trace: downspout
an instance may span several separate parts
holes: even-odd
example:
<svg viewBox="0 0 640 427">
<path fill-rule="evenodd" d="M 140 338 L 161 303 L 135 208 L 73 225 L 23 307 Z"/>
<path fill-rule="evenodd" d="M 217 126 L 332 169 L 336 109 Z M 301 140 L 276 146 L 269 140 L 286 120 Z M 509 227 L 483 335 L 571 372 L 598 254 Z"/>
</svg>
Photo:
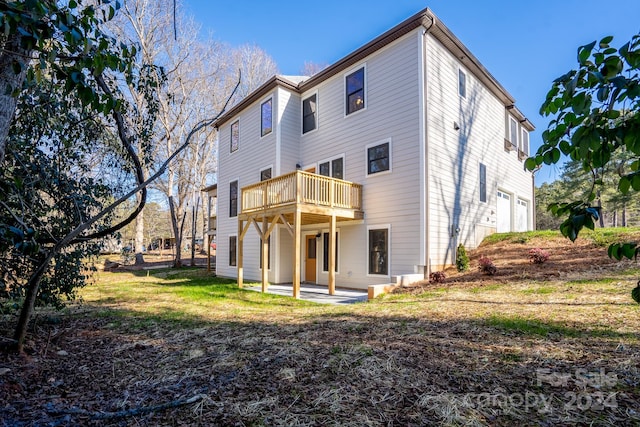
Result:
<svg viewBox="0 0 640 427">
<path fill-rule="evenodd" d="M 421 88 L 420 93 L 420 103 L 419 108 L 421 109 L 420 126 L 421 140 L 420 150 L 421 162 L 424 162 L 424 166 L 421 170 L 420 184 L 421 188 L 420 208 L 421 214 L 421 219 L 420 230 L 423 241 L 420 251 L 423 264 L 423 273 L 425 278 L 429 277 L 431 266 L 430 260 L 429 237 L 429 182 L 428 123 L 427 88 L 428 84 L 427 71 L 427 35 L 431 29 L 435 24 L 435 16 L 429 14 L 430 24 L 426 26 L 423 19 L 422 26 L 424 29 L 421 35 L 421 62 L 420 66 L 421 76 L 420 84 Z"/>
</svg>

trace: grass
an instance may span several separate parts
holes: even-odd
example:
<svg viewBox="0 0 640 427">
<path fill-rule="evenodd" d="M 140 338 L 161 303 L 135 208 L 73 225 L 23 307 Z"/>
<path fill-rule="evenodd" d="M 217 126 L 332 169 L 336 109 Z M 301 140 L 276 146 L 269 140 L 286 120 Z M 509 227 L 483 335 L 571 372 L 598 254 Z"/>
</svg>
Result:
<svg viewBox="0 0 640 427">
<path fill-rule="evenodd" d="M 523 278 L 504 283 L 488 276 L 470 284 L 439 284 L 416 293 L 384 295 L 368 303 L 345 306 L 322 305 L 238 288 L 234 281 L 216 278 L 199 269 L 96 273 L 95 284 L 82 289 L 83 305 L 69 307 L 64 324 L 41 330 L 38 359 L 44 375 L 31 382 L 37 392 L 59 397 L 62 392 L 47 380 L 75 372 L 65 380 L 64 388 L 76 391 L 55 404 L 97 410 L 148 405 L 202 393 L 208 397 L 201 405 L 154 414 L 138 419 L 142 425 L 505 425 L 640 425 L 637 403 L 640 399 L 640 306 L 632 301 L 629 294 L 640 273 L 636 266 L 606 270 L 597 274 L 571 273 L 565 264 L 563 274 L 544 281 Z M 539 370 L 559 375 L 572 375 L 579 369 L 616 373 L 616 388 L 583 388 L 580 393 L 617 393 L 617 406 L 602 409 L 568 408 L 562 396 L 575 391 L 573 382 L 563 386 L 537 383 Z M 528 392 L 555 398 L 550 411 L 531 410 L 515 405 L 505 407 L 469 405 L 468 397 L 497 391 L 525 396 Z M 503 244 L 508 238 L 515 248 L 528 239 L 547 239 L 551 232 L 534 232 L 490 237 Z M 26 375 L 15 383 L 25 383 L 31 368 L 11 369 L 11 375 Z M 106 403 L 93 408 L 93 395 L 100 395 Z M 61 348 L 69 357 L 56 356 Z"/>
</svg>

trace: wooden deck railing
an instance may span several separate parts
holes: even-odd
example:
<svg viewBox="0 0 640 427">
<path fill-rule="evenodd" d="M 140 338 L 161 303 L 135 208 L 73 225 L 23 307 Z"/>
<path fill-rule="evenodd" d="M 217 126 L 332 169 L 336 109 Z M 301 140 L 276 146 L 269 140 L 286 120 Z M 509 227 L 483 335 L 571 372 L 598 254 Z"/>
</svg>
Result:
<svg viewBox="0 0 640 427">
<path fill-rule="evenodd" d="M 247 186 L 242 188 L 242 212 L 247 213 L 275 207 L 298 203 L 357 210 L 362 210 L 362 185 L 338 179 L 301 171 L 296 171 L 284 175 Z"/>
</svg>

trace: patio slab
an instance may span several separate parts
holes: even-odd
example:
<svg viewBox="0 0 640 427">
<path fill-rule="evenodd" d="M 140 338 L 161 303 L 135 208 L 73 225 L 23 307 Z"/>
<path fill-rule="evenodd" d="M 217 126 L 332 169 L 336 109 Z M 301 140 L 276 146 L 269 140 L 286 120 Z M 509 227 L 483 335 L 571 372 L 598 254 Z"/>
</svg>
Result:
<svg viewBox="0 0 640 427">
<path fill-rule="evenodd" d="M 368 299 L 368 290 L 360 290 L 337 288 L 334 295 L 329 295 L 327 286 L 311 284 L 300 284 L 300 299 L 317 303 L 328 304 L 351 304 L 359 302 L 366 302 Z M 266 293 L 292 297 L 293 292 L 292 288 L 292 284 L 280 284 L 278 285 L 269 285 Z M 261 285 L 245 285 L 245 289 L 261 292 Z"/>
</svg>

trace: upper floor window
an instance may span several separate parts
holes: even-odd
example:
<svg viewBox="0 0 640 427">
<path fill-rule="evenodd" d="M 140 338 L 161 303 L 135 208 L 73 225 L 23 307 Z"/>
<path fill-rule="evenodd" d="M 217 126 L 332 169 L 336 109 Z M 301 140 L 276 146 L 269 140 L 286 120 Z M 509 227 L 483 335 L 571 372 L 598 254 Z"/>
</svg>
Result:
<svg viewBox="0 0 640 427">
<path fill-rule="evenodd" d="M 363 67 L 346 76 L 346 115 L 347 115 L 365 108 L 365 68 Z"/>
<path fill-rule="evenodd" d="M 318 168 L 318 173 L 324 176 L 328 176 L 339 179 L 344 179 L 344 157 L 340 157 L 325 162 L 319 163 Z"/>
<path fill-rule="evenodd" d="M 479 167 L 479 198 L 480 202 L 485 202 L 487 201 L 486 182 L 486 167 L 487 166 L 480 162 Z"/>
<path fill-rule="evenodd" d="M 464 98 L 466 97 L 466 73 L 460 69 L 459 70 L 458 80 L 459 86 L 459 95 Z"/>
<path fill-rule="evenodd" d="M 272 178 L 272 169 L 270 168 L 269 168 L 262 170 L 260 173 L 260 181 L 264 181 Z"/>
<path fill-rule="evenodd" d="M 520 149 L 526 157 L 529 155 L 529 133 L 527 130 L 523 129 L 522 128 L 521 145 Z"/>
<path fill-rule="evenodd" d="M 237 150 L 239 146 L 239 121 L 235 121 L 231 126 L 230 150 L 230 152 L 233 152 Z"/>
<path fill-rule="evenodd" d="M 509 128 L 510 130 L 509 139 L 514 147 L 519 147 L 518 142 L 518 123 L 515 118 L 510 116 L 509 119 Z"/>
<path fill-rule="evenodd" d="M 391 160 L 390 145 L 389 141 L 384 143 L 367 147 L 367 174 L 369 175 L 385 171 L 389 171 L 391 168 Z"/>
<path fill-rule="evenodd" d="M 234 181 L 230 183 L 230 192 L 229 215 L 231 217 L 236 217 L 238 210 L 238 181 Z"/>
<path fill-rule="evenodd" d="M 264 136 L 272 132 L 272 97 L 270 99 L 261 104 L 261 136 Z"/>
<path fill-rule="evenodd" d="M 317 95 L 315 94 L 303 100 L 303 134 L 311 131 L 316 129 L 317 125 Z"/>
</svg>

